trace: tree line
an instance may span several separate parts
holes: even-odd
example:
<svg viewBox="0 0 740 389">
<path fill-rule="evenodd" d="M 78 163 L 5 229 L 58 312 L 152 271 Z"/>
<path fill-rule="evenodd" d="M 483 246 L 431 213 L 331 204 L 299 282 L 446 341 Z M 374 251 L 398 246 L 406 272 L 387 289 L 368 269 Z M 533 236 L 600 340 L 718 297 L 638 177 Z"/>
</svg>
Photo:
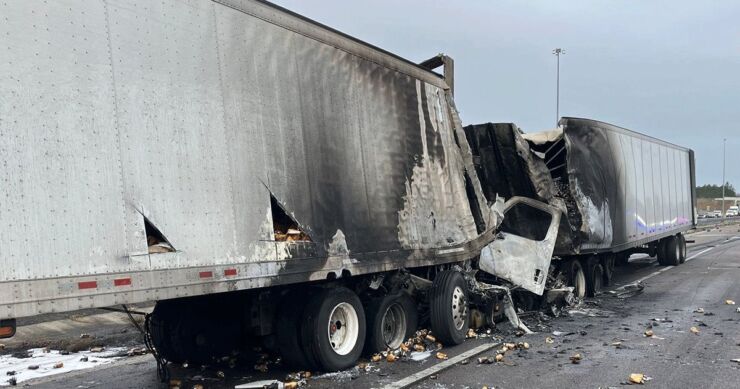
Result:
<svg viewBox="0 0 740 389">
<path fill-rule="evenodd" d="M 718 185 L 714 185 L 709 184 L 696 187 L 696 194 L 697 198 L 722 198 L 722 186 Z M 724 185 L 725 190 L 724 197 L 735 197 L 737 194 L 733 185 L 728 182 Z"/>
</svg>

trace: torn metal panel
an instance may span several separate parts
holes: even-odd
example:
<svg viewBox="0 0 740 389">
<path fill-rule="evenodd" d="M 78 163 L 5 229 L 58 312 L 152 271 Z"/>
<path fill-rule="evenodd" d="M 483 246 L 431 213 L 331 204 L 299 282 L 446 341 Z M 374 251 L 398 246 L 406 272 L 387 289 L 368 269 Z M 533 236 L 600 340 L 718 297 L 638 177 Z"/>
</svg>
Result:
<svg viewBox="0 0 740 389">
<path fill-rule="evenodd" d="M 532 199 L 520 197 L 514 197 L 507 201 L 504 210 L 504 216 L 515 206 L 520 204 L 534 208 L 550 216 L 549 226 L 545 235 L 539 239 L 532 239 L 508 232 L 500 232 L 495 240 L 482 249 L 479 261 L 479 268 L 483 271 L 506 280 L 538 295 L 542 295 L 544 291 L 552 255 L 554 249 L 560 223 L 560 210 L 541 202 Z"/>
<path fill-rule="evenodd" d="M 488 295 L 488 299 L 496 299 L 494 294 L 498 294 L 503 295 L 503 311 L 508 320 L 514 327 L 523 331 L 524 333 L 529 334 L 533 333 L 520 319 L 514 306 L 511 294 L 511 290 L 506 286 L 490 284 L 476 280 L 474 276 L 467 276 L 470 292 L 472 293 L 484 296 Z M 486 319 L 491 323 L 495 322 L 490 318 Z"/>
<path fill-rule="evenodd" d="M 483 190 L 481 181 L 476 170 L 474 161 L 472 148 L 467 140 L 464 129 L 451 92 L 447 91 L 446 96 L 447 103 L 453 126 L 453 134 L 457 144 L 465 166 L 465 171 L 471 182 L 472 192 L 470 202 L 475 204 L 471 207 L 480 210 L 481 212 L 489 209 L 486 202 L 486 197 Z M 489 229 L 493 222 L 491 213 L 485 212 L 482 216 L 484 223 L 484 227 Z"/>
<path fill-rule="evenodd" d="M 497 194 L 506 198 L 521 196 L 533 198 L 548 202 L 553 199 L 553 187 L 552 180 L 542 158 L 532 152 L 529 145 L 516 125 L 504 123 L 500 124 L 489 123 L 478 125 L 472 125 L 465 127 L 466 137 L 477 160 L 476 166 L 482 181 L 485 196 L 490 200 L 494 199 Z"/>
<path fill-rule="evenodd" d="M 476 161 L 476 169 L 480 178 L 484 193 L 489 201 L 501 196 L 508 198 L 515 196 L 534 198 L 557 207 L 563 211 L 567 210 L 567 204 L 555 196 L 558 186 L 554 183 L 543 157 L 533 151 L 516 125 L 505 123 L 500 124 L 488 123 L 486 124 L 465 126 L 465 133 Z M 507 225 L 520 225 L 519 230 L 526 228 L 533 230 L 528 235 L 535 234 L 537 229 L 547 229 L 550 220 L 539 220 L 521 212 L 520 208 L 514 208 L 503 221 Z M 581 226 L 573 227 L 568 224 L 569 219 L 563 219 L 558 236 L 558 246 L 571 246 L 569 240 L 571 235 L 569 230 L 576 230 Z"/>
<path fill-rule="evenodd" d="M 403 208 L 398 215 L 398 240 L 407 247 L 418 248 L 443 247 L 473 239 L 477 233 L 465 191 L 450 191 L 451 188 L 464 188 L 464 164 L 454 139 L 452 123 L 445 105 L 444 92 L 436 87 L 417 81 L 416 86 L 418 108 L 419 138 L 421 142 L 421 151 L 414 157 L 417 161 L 405 185 L 406 189 Z"/>
</svg>

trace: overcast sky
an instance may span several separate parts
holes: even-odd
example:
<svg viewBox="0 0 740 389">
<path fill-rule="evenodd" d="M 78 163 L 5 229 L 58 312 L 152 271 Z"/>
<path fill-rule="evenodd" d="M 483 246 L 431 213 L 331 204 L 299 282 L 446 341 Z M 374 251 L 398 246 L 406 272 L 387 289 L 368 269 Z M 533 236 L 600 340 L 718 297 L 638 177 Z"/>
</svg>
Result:
<svg viewBox="0 0 740 389">
<path fill-rule="evenodd" d="M 274 0 L 280 5 L 416 62 L 442 52 L 455 58 L 456 102 L 465 124 L 488 122 L 514 122 L 527 132 L 553 128 L 555 124 L 555 59 L 551 50 L 560 46 L 567 52 L 561 59 L 561 115 L 598 119 L 695 149 L 697 157 L 697 182 L 720 184 L 722 179 L 722 139 L 727 137 L 727 179 L 740 190 L 740 1 L 567 1 L 405 0 L 342 1 L 338 0 Z"/>
</svg>

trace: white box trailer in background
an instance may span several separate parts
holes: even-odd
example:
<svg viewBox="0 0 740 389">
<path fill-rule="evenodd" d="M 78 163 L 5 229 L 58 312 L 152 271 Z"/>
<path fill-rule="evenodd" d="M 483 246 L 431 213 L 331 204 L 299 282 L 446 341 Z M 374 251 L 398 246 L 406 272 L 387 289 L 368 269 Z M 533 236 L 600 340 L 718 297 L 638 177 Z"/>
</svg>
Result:
<svg viewBox="0 0 740 389">
<path fill-rule="evenodd" d="M 158 300 L 146 327 L 158 360 L 208 362 L 259 341 L 283 354 L 286 363 L 333 371 L 352 365 L 362 352 L 397 348 L 417 327 L 417 301 L 428 303 L 430 325 L 441 342 L 460 343 L 466 336 L 469 318 L 468 276 L 459 270 L 473 269 L 481 248 L 494 240 L 504 202 L 485 202 L 451 93 L 451 59 L 439 55 L 420 66 L 271 4 L 254 0 L 67 1 L 9 2 L 0 5 L 5 22 L 0 25 L 0 43 L 4 52 L 0 67 L 0 318 L 7 337 L 15 330 L 14 318 L 46 313 Z M 507 206 L 526 201 L 550 216 L 545 223 L 554 232 L 560 216 L 556 209 L 533 200 L 511 198 Z M 530 242 L 541 260 L 549 260 L 553 242 Z M 429 70 L 443 65 L 445 77 Z M 502 304 L 481 301 L 489 310 Z"/>
</svg>

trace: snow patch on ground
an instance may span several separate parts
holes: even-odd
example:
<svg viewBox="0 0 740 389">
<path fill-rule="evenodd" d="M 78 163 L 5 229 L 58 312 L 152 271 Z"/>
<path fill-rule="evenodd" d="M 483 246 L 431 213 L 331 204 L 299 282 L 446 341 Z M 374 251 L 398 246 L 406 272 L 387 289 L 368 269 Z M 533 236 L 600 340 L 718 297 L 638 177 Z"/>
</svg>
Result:
<svg viewBox="0 0 740 389">
<path fill-rule="evenodd" d="M 46 352 L 41 348 L 27 350 L 31 358 L 17 358 L 10 355 L 4 355 L 0 356 L 0 386 L 10 386 L 9 380 L 14 378 L 20 383 L 33 379 L 79 370 L 91 368 L 101 365 L 107 364 L 122 358 L 126 353 L 127 348 L 110 348 L 103 351 L 94 353 L 87 351 L 65 355 L 60 354 L 59 350 L 53 350 Z M 59 368 L 53 368 L 57 363 L 63 363 L 63 366 Z M 30 370 L 29 366 L 38 366 L 37 370 Z M 14 371 L 15 375 L 6 375 L 9 371 Z M 84 357 L 88 358 L 87 362 L 80 361 Z"/>
</svg>

